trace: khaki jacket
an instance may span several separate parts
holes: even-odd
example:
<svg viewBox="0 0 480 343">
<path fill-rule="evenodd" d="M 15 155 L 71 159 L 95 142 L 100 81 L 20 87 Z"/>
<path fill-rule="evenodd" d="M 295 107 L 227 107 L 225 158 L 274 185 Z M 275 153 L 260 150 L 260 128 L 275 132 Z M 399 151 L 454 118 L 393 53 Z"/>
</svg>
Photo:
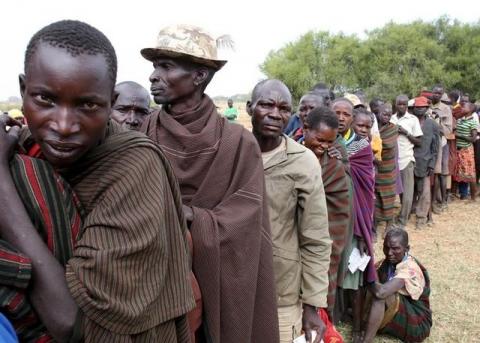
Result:
<svg viewBox="0 0 480 343">
<path fill-rule="evenodd" d="M 277 153 L 264 165 L 273 247 L 273 254 L 278 306 L 294 305 L 299 301 L 317 307 L 327 307 L 326 299 L 328 287 L 328 277 L 329 261 L 331 250 L 331 241 L 329 235 L 327 209 L 322 179 L 321 167 L 315 155 L 308 149 L 285 136 L 287 140 L 286 149 Z"/>
</svg>

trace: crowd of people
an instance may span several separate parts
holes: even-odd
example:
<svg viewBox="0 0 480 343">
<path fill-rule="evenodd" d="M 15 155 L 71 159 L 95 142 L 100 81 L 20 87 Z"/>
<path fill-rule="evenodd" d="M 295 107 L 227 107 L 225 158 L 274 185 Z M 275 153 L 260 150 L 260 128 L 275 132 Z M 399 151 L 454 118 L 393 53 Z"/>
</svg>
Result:
<svg viewBox="0 0 480 343">
<path fill-rule="evenodd" d="M 32 37 L 26 49 L 24 73 L 19 77 L 26 125 L 4 114 L 0 119 L 0 221 L 0 333 L 5 342 L 282 342 L 344 342 L 334 325 L 351 321 L 353 343 L 372 342 L 377 333 L 388 334 L 406 342 L 420 342 L 430 335 L 433 320 L 429 302 L 430 280 L 427 270 L 409 251 L 409 216 L 415 216 L 415 230 L 433 225 L 433 214 L 442 214 L 454 198 L 475 200 L 479 172 L 478 117 L 473 99 L 458 91 L 447 92 L 438 84 L 412 98 L 400 94 L 393 104 L 377 97 L 368 103 L 362 91 L 337 97 L 323 82 L 304 95 L 295 109 L 289 88 L 280 80 L 268 79 L 256 84 L 246 105 L 252 124 L 252 132 L 233 122 L 239 114 L 230 102 L 223 116 L 204 89 L 227 61 L 217 58 L 217 40 L 199 27 L 180 25 L 163 28 L 157 36 L 157 44 L 139 52 L 153 67 L 150 92 L 131 80 L 116 84 L 117 60 L 114 48 L 102 32 L 83 22 L 66 20 L 47 25 Z M 384 256 L 375 256 L 374 243 L 382 238 Z M 150 93 L 157 106 L 150 107 Z M 399 212 L 396 199 L 402 199 Z"/>
</svg>

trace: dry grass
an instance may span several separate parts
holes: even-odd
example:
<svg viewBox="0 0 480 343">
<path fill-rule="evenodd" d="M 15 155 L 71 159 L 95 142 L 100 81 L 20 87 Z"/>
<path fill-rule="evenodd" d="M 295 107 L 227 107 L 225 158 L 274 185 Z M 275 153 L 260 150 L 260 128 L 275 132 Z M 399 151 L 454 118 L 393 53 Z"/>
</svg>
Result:
<svg viewBox="0 0 480 343">
<path fill-rule="evenodd" d="M 419 231 L 414 229 L 413 220 L 407 228 L 409 235 L 412 255 L 418 258 L 430 273 L 432 294 L 430 298 L 433 315 L 433 326 L 430 337 L 425 341 L 431 343 L 456 342 L 467 343 L 480 342 L 480 200 L 475 203 L 458 200 L 449 205 L 449 209 L 441 215 L 434 215 L 435 226 Z M 245 110 L 245 103 L 234 103 L 240 113 L 239 122 L 247 128 L 251 128 L 250 118 Z M 347 343 L 350 339 L 350 327 L 342 324 L 339 328 Z M 383 242 L 380 238 L 376 245 L 376 258 L 383 258 L 382 246 Z M 399 342 L 398 340 L 379 335 L 374 342 Z M 226 104 L 219 103 L 221 114 Z"/>
</svg>

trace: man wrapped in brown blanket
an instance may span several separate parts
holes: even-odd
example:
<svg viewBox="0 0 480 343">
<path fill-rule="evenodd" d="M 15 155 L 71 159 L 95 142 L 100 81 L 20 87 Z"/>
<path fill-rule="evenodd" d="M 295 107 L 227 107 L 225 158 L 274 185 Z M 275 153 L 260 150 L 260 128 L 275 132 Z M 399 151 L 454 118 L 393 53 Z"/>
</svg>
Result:
<svg viewBox="0 0 480 343">
<path fill-rule="evenodd" d="M 152 92 L 155 102 L 164 106 L 145 121 L 142 131 L 161 146 L 170 162 L 179 181 L 185 212 L 193 242 L 193 270 L 200 286 L 203 303 L 203 321 L 196 333 L 197 340 L 203 342 L 278 342 L 278 328 L 269 222 L 266 207 L 265 187 L 262 161 L 259 149 L 253 135 L 239 125 L 232 124 L 218 114 L 215 105 L 203 92 L 213 76 L 226 62 L 216 58 L 215 40 L 198 27 L 176 26 L 163 29 L 158 36 L 157 47 L 142 49 L 142 55 L 153 63 L 155 69 L 150 77 Z"/>
</svg>

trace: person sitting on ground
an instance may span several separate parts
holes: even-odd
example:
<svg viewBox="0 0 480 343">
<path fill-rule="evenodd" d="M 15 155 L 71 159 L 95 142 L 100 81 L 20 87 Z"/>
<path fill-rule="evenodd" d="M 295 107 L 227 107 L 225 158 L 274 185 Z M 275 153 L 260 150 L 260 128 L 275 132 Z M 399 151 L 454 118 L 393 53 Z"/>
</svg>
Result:
<svg viewBox="0 0 480 343">
<path fill-rule="evenodd" d="M 126 81 L 117 84 L 115 87 L 115 91 L 117 95 L 117 98 L 113 106 L 112 113 L 112 119 L 127 129 L 135 130 L 139 130 L 145 119 L 150 113 L 150 95 L 147 89 L 135 82 L 131 81 Z"/>
<path fill-rule="evenodd" d="M 252 92 L 252 98 L 248 103 L 247 110 L 252 120 L 252 131 L 262 152 L 269 212 L 272 233 L 274 270 L 276 283 L 280 334 L 280 343 L 291 343 L 292 337 L 297 338 L 303 331 L 308 342 L 320 342 L 325 332 L 325 325 L 317 313 L 317 309 L 327 308 L 328 272 L 331 243 L 328 228 L 327 210 L 322 179 L 322 170 L 314 154 L 308 149 L 282 134 L 283 129 L 291 115 L 292 101 L 290 91 L 280 80 L 268 79 L 257 84 Z M 315 340 L 311 339 L 311 330 L 318 332 Z"/>
<path fill-rule="evenodd" d="M 227 103 L 227 107 L 224 112 L 224 116 L 231 122 L 235 122 L 238 116 L 238 112 L 237 108 L 233 107 L 233 101 L 232 99 L 228 99 Z"/>
<path fill-rule="evenodd" d="M 430 292 L 430 281 L 428 273 L 424 266 L 414 257 L 409 254 L 410 249 L 407 231 L 398 228 L 388 231 L 384 239 L 383 250 L 385 257 L 383 261 L 379 262 L 377 271 L 379 280 L 371 287 L 372 301 L 365 332 L 364 343 L 371 343 L 377 333 L 393 336 L 405 342 L 421 342 L 429 336 L 432 325 L 432 313 L 429 300 Z"/>
<path fill-rule="evenodd" d="M 340 262 L 342 253 L 344 249 L 349 230 L 349 224 L 351 216 L 350 195 L 350 179 L 346 173 L 344 164 L 340 159 L 331 156 L 328 152 L 332 147 L 336 147 L 337 143 L 338 125 L 338 120 L 334 112 L 329 107 L 317 107 L 308 113 L 305 124 L 305 146 L 313 151 L 320 163 L 322 170 L 322 176 L 327 206 L 329 230 L 332 243 L 332 251 L 330 256 L 329 279 L 329 284 L 327 301 L 328 305 L 328 313 L 331 320 L 334 321 L 334 311 L 337 287 L 338 284 L 342 284 L 343 278 L 343 273 L 339 273 Z"/>
<path fill-rule="evenodd" d="M 468 185 L 470 185 L 470 190 L 471 200 L 475 202 L 476 196 L 476 180 L 475 161 L 473 144 L 477 139 L 477 130 L 478 126 L 474 120 L 472 115 L 475 110 L 475 105 L 469 102 L 466 102 L 463 107 L 463 117 L 460 117 L 457 121 L 456 132 L 457 162 L 455 175 L 455 179 L 458 183 L 459 190 L 461 199 L 466 199 L 468 195 Z"/>
<path fill-rule="evenodd" d="M 0 204 L 2 209 L 0 235 L 15 251 L 11 258 L 18 266 L 17 280 L 4 279 L 1 283 L 16 286 L 19 294 L 26 295 L 33 308 L 15 328 L 28 334 L 30 326 L 37 316 L 43 325 L 32 341 L 83 341 L 87 342 L 152 341 L 185 342 L 190 340 L 186 313 L 195 306 L 189 278 L 189 260 L 180 194 L 172 169 L 160 149 L 142 134 L 124 130 L 110 118 L 114 98 L 117 64 L 115 50 L 103 33 L 83 22 L 66 20 L 48 25 L 35 34 L 29 42 L 25 55 L 25 74 L 19 78 L 25 116 L 30 126 L 21 132 L 15 127 L 6 132 L 7 120 L 2 117 L 0 135 Z M 44 160 L 22 159 L 24 168 L 31 174 L 28 193 L 16 188 L 21 171 L 17 168 L 11 171 L 7 162 L 9 153 L 16 144 L 20 133 L 20 147 L 27 155 Z M 78 201 L 84 212 L 80 218 L 53 211 L 61 200 Z M 42 201 L 39 205 L 52 205 L 52 210 L 34 218 L 30 216 L 33 212 L 20 199 L 28 195 Z M 64 196 L 69 193 L 52 167 L 70 184 L 76 195 Z M 83 222 L 80 227 L 67 222 L 56 225 L 62 217 Z M 43 221 L 47 231 L 37 231 L 38 221 Z M 45 190 L 55 192 L 43 194 Z"/>
</svg>

